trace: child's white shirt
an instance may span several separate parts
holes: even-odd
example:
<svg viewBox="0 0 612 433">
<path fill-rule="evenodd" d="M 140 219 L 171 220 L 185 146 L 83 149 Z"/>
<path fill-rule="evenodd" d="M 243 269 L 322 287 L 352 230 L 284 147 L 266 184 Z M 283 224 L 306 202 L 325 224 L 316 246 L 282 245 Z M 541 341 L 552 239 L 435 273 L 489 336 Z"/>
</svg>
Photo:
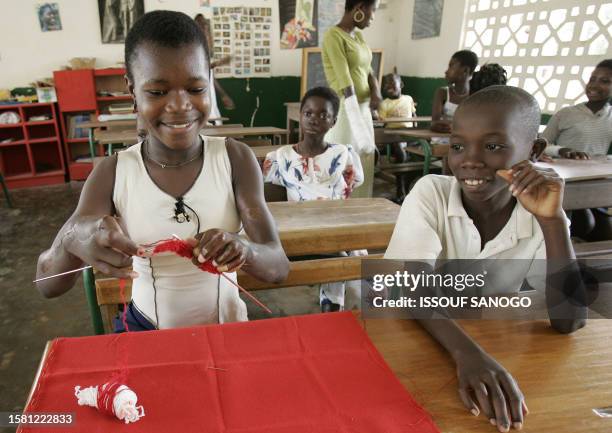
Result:
<svg viewBox="0 0 612 433">
<path fill-rule="evenodd" d="M 543 234 L 536 218 L 517 202 L 509 220 L 502 230 L 481 249 L 481 240 L 479 232 L 463 206 L 461 195 L 461 187 L 455 177 L 435 175 L 428 175 L 419 180 L 404 201 L 391 239 L 385 254 L 386 259 L 425 261 L 432 263 L 439 259 L 523 259 L 512 263 L 512 272 L 505 273 L 503 291 L 507 293 L 518 292 L 526 278 L 533 287 L 540 288 L 543 282 L 543 266 L 533 266 L 533 259 L 546 259 L 546 249 Z"/>
</svg>

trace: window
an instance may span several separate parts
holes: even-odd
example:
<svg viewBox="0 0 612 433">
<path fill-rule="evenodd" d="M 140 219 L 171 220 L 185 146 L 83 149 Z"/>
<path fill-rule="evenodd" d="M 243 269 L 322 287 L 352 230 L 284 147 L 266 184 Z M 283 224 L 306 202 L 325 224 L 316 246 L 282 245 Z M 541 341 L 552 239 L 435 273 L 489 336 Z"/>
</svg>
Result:
<svg viewBox="0 0 612 433">
<path fill-rule="evenodd" d="M 534 95 L 544 112 L 553 113 L 563 107 L 585 101 L 584 87 L 595 65 L 609 54 L 612 30 L 612 2 L 604 0 L 467 0 L 467 8 L 463 32 L 462 46 L 472 50 L 479 56 L 481 65 L 487 62 L 497 62 L 507 69 L 510 85 L 521 87 Z"/>
</svg>

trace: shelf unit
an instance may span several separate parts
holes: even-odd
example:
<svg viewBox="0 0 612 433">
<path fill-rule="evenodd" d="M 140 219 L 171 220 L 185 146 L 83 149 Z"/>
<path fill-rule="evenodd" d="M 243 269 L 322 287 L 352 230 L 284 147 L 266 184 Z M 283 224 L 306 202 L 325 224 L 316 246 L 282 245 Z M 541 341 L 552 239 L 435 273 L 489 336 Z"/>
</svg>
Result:
<svg viewBox="0 0 612 433">
<path fill-rule="evenodd" d="M 93 168 L 87 137 L 75 137 L 75 127 L 74 122 L 75 116 L 91 116 L 92 120 L 101 114 L 108 114 L 110 105 L 114 103 L 125 103 L 132 100 L 131 95 L 101 96 L 101 92 L 127 92 L 124 78 L 125 74 L 125 68 L 108 68 L 104 69 L 90 69 L 63 71 L 54 71 L 54 78 L 60 112 L 61 128 L 68 165 L 69 178 L 73 180 L 85 180 Z"/>
<path fill-rule="evenodd" d="M 33 103 L 28 104 L 0 105 L 0 113 L 11 111 L 19 114 L 21 122 L 13 124 L 0 124 L 0 171 L 4 176 L 8 189 L 63 183 L 65 181 L 66 169 L 62 148 L 55 104 L 51 103 Z M 32 116 L 47 115 L 51 119 L 42 121 L 28 121 Z"/>
</svg>

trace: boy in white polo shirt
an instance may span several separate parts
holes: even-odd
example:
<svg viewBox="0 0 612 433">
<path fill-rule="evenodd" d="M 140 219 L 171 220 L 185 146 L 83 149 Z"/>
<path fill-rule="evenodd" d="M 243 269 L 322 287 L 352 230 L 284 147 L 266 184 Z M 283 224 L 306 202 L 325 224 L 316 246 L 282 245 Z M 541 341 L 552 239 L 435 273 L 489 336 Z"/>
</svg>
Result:
<svg viewBox="0 0 612 433">
<path fill-rule="evenodd" d="M 454 116 L 448 162 L 454 177 L 433 175 L 426 176 L 419 181 L 404 201 L 391 241 L 384 258 L 411 261 L 435 261 L 439 259 L 556 259 L 568 261 L 575 258 L 562 205 L 564 183 L 554 171 L 537 167 L 531 164 L 544 149 L 545 141 L 536 139 L 541 113 L 535 99 L 525 91 L 511 86 L 492 86 L 478 92 L 463 101 Z M 453 320 L 425 320 L 420 323 L 451 355 L 457 364 L 460 397 L 465 406 L 475 415 L 482 411 L 501 432 L 509 431 L 510 426 L 520 430 L 526 410 L 522 394 L 512 376 L 471 339 Z M 575 319 L 551 319 L 552 326 L 560 332 L 568 333 L 584 326 L 586 314 L 584 307 L 573 307 L 570 312 Z M 518 292 L 531 270 L 527 266 L 521 271 L 513 270 L 507 290 Z M 470 397 L 473 391 L 478 404 Z"/>
<path fill-rule="evenodd" d="M 606 59 L 598 64 L 593 71 L 587 84 L 585 91 L 588 101 L 574 106 L 565 107 L 553 115 L 542 135 L 547 140 L 549 144 L 545 151 L 549 156 L 573 159 L 587 159 L 604 156 L 610 152 L 610 146 L 612 142 L 612 108 L 610 101 L 612 94 L 612 59 Z M 584 209 L 572 211 L 571 217 L 572 223 L 572 235 L 588 241 L 612 240 L 612 218 L 608 213 L 608 209 Z"/>
</svg>

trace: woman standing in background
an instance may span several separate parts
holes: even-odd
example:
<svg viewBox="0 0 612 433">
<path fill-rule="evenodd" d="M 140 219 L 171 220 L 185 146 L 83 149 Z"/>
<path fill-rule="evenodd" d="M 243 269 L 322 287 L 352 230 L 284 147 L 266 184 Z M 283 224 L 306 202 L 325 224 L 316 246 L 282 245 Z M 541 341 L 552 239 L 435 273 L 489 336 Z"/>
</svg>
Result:
<svg viewBox="0 0 612 433">
<path fill-rule="evenodd" d="M 378 0 L 346 0 L 344 15 L 338 24 L 328 30 L 324 36 L 322 48 L 323 65 L 327 81 L 330 87 L 335 90 L 342 99 L 337 122 L 324 139 L 328 142 L 339 144 L 351 144 L 360 156 L 365 176 L 363 185 L 355 190 L 351 197 L 372 197 L 375 147 L 372 118 L 378 116 L 376 111 L 382 99 L 378 82 L 371 69 L 372 52 L 366 43 L 361 32 L 372 23 L 378 4 Z"/>
</svg>

